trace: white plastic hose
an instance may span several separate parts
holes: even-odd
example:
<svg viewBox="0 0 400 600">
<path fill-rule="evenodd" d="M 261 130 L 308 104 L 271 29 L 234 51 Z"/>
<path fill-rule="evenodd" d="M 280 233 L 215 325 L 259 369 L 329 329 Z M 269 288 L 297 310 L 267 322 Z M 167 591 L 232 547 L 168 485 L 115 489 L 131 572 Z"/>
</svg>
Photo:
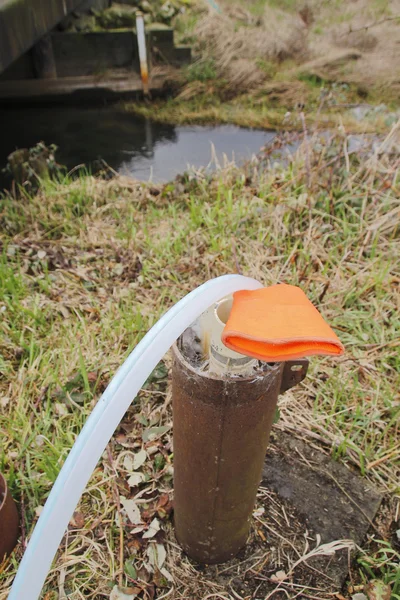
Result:
<svg viewBox="0 0 400 600">
<path fill-rule="evenodd" d="M 54 556 L 83 491 L 108 442 L 132 401 L 157 364 L 179 336 L 211 305 L 227 295 L 240 290 L 251 290 L 263 287 L 257 280 L 239 275 L 227 275 L 209 281 L 188 294 L 167 312 L 152 328 L 139 343 L 116 373 L 89 417 L 68 456 L 53 487 L 24 554 L 11 590 L 8 600 L 37 600 L 39 596 Z"/>
</svg>

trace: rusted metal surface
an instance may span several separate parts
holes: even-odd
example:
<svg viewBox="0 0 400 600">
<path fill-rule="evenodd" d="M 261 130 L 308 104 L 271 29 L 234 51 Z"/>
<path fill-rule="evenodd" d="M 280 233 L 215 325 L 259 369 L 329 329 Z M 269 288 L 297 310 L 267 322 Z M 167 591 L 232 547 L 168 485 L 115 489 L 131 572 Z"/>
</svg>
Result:
<svg viewBox="0 0 400 600">
<path fill-rule="evenodd" d="M 174 493 L 175 527 L 177 539 L 187 554 L 199 562 L 211 564 L 223 562 L 235 556 L 245 544 L 249 533 L 250 521 L 263 466 L 271 428 L 282 383 L 284 364 L 265 365 L 251 378 L 222 378 L 198 371 L 189 364 L 175 345 L 173 350 L 174 360 L 172 375 L 174 430 Z M 285 380 L 284 387 L 290 382 Z"/>
<path fill-rule="evenodd" d="M 308 359 L 297 359 L 299 360 L 288 361 L 284 363 L 280 392 L 283 393 L 293 387 L 299 384 L 305 377 L 307 373 L 308 369 L 309 363 Z"/>
<path fill-rule="evenodd" d="M 15 503 L 8 489 L 7 484 L 2 474 L 0 472 L 0 564 L 5 556 L 10 554 L 17 543 L 19 535 L 19 517 Z"/>
</svg>

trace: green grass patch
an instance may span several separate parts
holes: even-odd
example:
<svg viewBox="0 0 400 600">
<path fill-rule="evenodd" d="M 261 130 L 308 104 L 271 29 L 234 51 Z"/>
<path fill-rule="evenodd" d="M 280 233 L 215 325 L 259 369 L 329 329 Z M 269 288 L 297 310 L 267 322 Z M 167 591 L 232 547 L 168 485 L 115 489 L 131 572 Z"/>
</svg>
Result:
<svg viewBox="0 0 400 600">
<path fill-rule="evenodd" d="M 185 74 L 186 78 L 189 84 L 194 81 L 205 82 L 217 79 L 217 71 L 215 61 L 211 58 L 204 59 L 201 59 L 187 67 Z"/>
</svg>

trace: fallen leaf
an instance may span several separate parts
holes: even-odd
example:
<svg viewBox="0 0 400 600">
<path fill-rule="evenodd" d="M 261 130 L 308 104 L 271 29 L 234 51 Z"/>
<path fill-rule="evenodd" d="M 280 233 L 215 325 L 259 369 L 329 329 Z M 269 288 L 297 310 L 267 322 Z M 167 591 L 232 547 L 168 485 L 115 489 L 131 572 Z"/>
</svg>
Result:
<svg viewBox="0 0 400 600">
<path fill-rule="evenodd" d="M 55 409 L 56 414 L 59 416 L 64 416 L 69 414 L 69 412 L 67 408 L 64 404 L 59 403 L 55 403 L 54 407 Z"/>
<path fill-rule="evenodd" d="M 160 571 L 169 582 L 173 583 L 174 581 L 174 580 L 171 574 L 167 569 L 163 567 Z"/>
<path fill-rule="evenodd" d="M 127 588 L 120 588 L 116 585 L 115 585 L 110 595 L 110 600 L 132 600 L 132 599 L 137 597 L 137 595 L 133 589 Z"/>
<path fill-rule="evenodd" d="M 124 467 L 128 472 L 132 472 L 134 470 L 133 466 L 134 460 L 134 454 L 130 453 L 127 453 L 124 457 L 124 459 L 123 463 Z"/>
<path fill-rule="evenodd" d="M 128 479 L 127 482 L 130 487 L 134 487 L 140 484 L 144 480 L 144 476 L 142 473 L 138 472 L 133 472 Z"/>
<path fill-rule="evenodd" d="M 47 253 L 43 250 L 39 250 L 37 253 L 37 257 L 41 260 L 45 258 Z"/>
<path fill-rule="evenodd" d="M 156 567 L 160 569 L 163 565 L 165 561 L 166 557 L 166 552 L 165 547 L 161 544 L 151 543 L 148 548 L 146 553 L 149 559 L 150 564 L 152 567 Z"/>
<path fill-rule="evenodd" d="M 135 525 L 141 523 L 141 516 L 140 511 L 137 505 L 133 499 L 127 499 L 123 496 L 120 496 L 120 500 L 121 504 L 125 511 L 131 523 Z"/>
<path fill-rule="evenodd" d="M 130 533 L 133 534 L 141 533 L 145 529 L 145 525 L 141 525 L 131 530 Z"/>
<path fill-rule="evenodd" d="M 169 475 L 169 476 L 173 477 L 174 471 L 173 466 L 170 464 L 168 464 L 164 470 L 164 473 Z"/>
<path fill-rule="evenodd" d="M 146 599 L 148 598 L 148 600 L 154 600 L 156 592 L 155 584 L 152 582 L 147 584 L 145 589 Z"/>
<path fill-rule="evenodd" d="M 116 442 L 121 445 L 125 448 L 132 448 L 134 447 L 134 443 L 129 441 L 128 436 L 124 434 L 117 434 L 115 437 Z"/>
<path fill-rule="evenodd" d="M 172 510 L 172 503 L 170 499 L 168 494 L 164 493 L 160 497 L 155 507 L 155 510 L 160 518 L 164 518 L 170 514 L 171 514 Z"/>
<path fill-rule="evenodd" d="M 143 539 L 151 538 L 155 536 L 156 534 L 160 529 L 160 524 L 157 518 L 154 518 L 152 522 L 150 524 L 149 529 L 142 535 Z"/>
<path fill-rule="evenodd" d="M 139 468 L 143 465 L 147 458 L 147 454 L 145 450 L 143 449 L 134 455 L 133 464 L 133 470 L 137 470 Z"/>
<path fill-rule="evenodd" d="M 279 571 L 278 571 L 274 574 L 271 576 L 271 580 L 275 582 L 283 582 L 287 577 L 287 575 L 285 571 L 281 570 Z"/>
<path fill-rule="evenodd" d="M 81 512 L 77 511 L 75 511 L 70 521 L 70 525 L 74 528 L 78 529 L 82 529 L 84 527 L 85 521 L 84 516 Z"/>
<path fill-rule="evenodd" d="M 67 307 L 61 304 L 59 304 L 58 307 L 58 309 L 64 318 L 67 319 L 70 317 L 70 313 Z"/>
<path fill-rule="evenodd" d="M 45 437 L 42 435 L 40 434 L 36 436 L 35 441 L 36 445 L 39 447 L 43 446 L 43 445 L 45 441 Z"/>
<path fill-rule="evenodd" d="M 72 392 L 68 394 L 70 395 L 69 396 L 74 403 L 80 404 L 84 404 L 87 398 L 87 396 L 85 392 Z"/>
<path fill-rule="evenodd" d="M 125 572 L 131 579 L 136 580 L 137 578 L 137 572 L 132 562 L 132 560 L 127 560 L 126 562 L 125 560 L 124 570 Z"/>
<path fill-rule="evenodd" d="M 157 503 L 156 508 L 157 510 L 168 505 L 170 501 L 169 496 L 167 493 L 162 493 L 159 498 Z"/>
<path fill-rule="evenodd" d="M 160 453 L 157 453 L 154 459 L 154 469 L 157 471 L 161 471 L 165 465 L 165 460 L 164 456 Z"/>
<path fill-rule="evenodd" d="M 117 477 L 115 481 L 118 489 L 118 493 L 123 496 L 125 496 L 125 497 L 130 495 L 130 487 L 125 479 L 120 477 Z"/>
<path fill-rule="evenodd" d="M 144 542 L 139 537 L 131 536 L 130 537 L 129 541 L 127 541 L 127 547 L 129 551 L 132 555 L 138 555 L 138 553 L 142 551 L 142 549 Z"/>
<path fill-rule="evenodd" d="M 158 437 L 159 437 L 163 435 L 171 429 L 171 426 L 159 426 L 157 427 L 152 427 L 144 431 L 142 438 L 144 442 L 151 441 Z"/>
<path fill-rule="evenodd" d="M 146 567 L 146 563 L 143 563 L 141 568 L 138 569 L 137 572 L 138 581 L 143 582 L 147 584 L 150 583 L 151 577 Z"/>
<path fill-rule="evenodd" d="M 168 582 L 161 572 L 160 569 L 156 568 L 154 569 L 153 582 L 156 587 L 160 589 L 164 587 L 168 587 Z"/>
<path fill-rule="evenodd" d="M 96 382 L 98 378 L 98 374 L 96 371 L 92 371 L 88 373 L 87 374 L 87 378 L 90 384 L 91 383 L 96 383 Z"/>
<path fill-rule="evenodd" d="M 392 591 L 391 586 L 387 584 L 380 580 L 372 580 L 366 585 L 364 590 L 367 596 L 368 600 L 391 600 Z"/>
<path fill-rule="evenodd" d="M 10 398 L 6 396 L 2 396 L 0 399 L 0 407 L 4 408 L 9 404 L 10 400 Z"/>
<path fill-rule="evenodd" d="M 146 448 L 147 455 L 150 457 L 158 453 L 159 449 L 159 448 L 158 444 L 154 445 L 148 446 Z"/>
<path fill-rule="evenodd" d="M 140 414 L 136 415 L 135 416 L 135 420 L 141 424 L 145 426 L 149 425 L 148 424 L 148 421 L 146 417 L 144 415 Z"/>
<path fill-rule="evenodd" d="M 118 275 L 116 276 L 121 276 L 124 270 L 124 266 L 120 264 L 117 264 L 112 270 L 114 274 Z"/>
</svg>

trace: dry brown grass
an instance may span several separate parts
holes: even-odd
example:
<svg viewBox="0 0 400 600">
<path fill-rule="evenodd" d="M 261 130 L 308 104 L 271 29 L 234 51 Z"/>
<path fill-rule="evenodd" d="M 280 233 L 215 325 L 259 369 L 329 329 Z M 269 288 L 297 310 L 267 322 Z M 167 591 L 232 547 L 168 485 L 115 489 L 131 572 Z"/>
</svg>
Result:
<svg viewBox="0 0 400 600">
<path fill-rule="evenodd" d="M 215 59 L 219 77 L 228 81 L 230 86 L 238 92 L 245 91 L 255 87 L 269 78 L 260 65 L 273 61 L 281 62 L 286 59 L 292 59 L 300 60 L 307 52 L 306 28 L 300 17 L 266 7 L 263 16 L 257 20 L 247 11 L 223 2 L 223 14 L 211 12 L 200 20 L 195 31 L 198 40 L 203 53 L 211 55 Z"/>
<path fill-rule="evenodd" d="M 361 54 L 360 61 L 351 61 L 335 74 L 335 80 L 358 84 L 370 88 L 380 84 L 386 84 L 389 88 L 400 80 L 399 46 L 400 40 L 400 0 L 390 0 L 386 2 L 372 2 L 368 0 L 354 0 L 353 2 L 336 5 L 314 1 L 309 3 L 315 17 L 315 23 L 308 36 L 310 51 L 315 58 L 328 57 L 339 49 L 347 48 L 360 50 Z"/>
<path fill-rule="evenodd" d="M 369 89 L 385 85 L 387 90 L 396 89 L 400 81 L 399 45 L 400 41 L 400 0 L 375 1 L 358 0 L 348 3 L 339 1 L 335 3 L 315 0 L 282 4 L 259 1 L 247 4 L 241 0 L 220 0 L 221 13 L 208 9 L 192 31 L 196 40 L 195 49 L 201 60 L 211 56 L 215 61 L 219 80 L 223 79 L 233 94 L 254 89 L 271 79 L 290 80 L 296 72 L 294 65 L 305 65 L 309 61 L 322 61 L 323 66 L 316 75 L 328 81 L 349 83 Z M 350 52 L 346 60 L 337 61 L 338 51 L 347 49 L 359 51 L 359 60 L 353 60 Z M 206 3 L 200 2 L 196 6 L 206 7 Z M 394 93 L 390 93 L 390 100 L 396 99 Z"/>
</svg>

